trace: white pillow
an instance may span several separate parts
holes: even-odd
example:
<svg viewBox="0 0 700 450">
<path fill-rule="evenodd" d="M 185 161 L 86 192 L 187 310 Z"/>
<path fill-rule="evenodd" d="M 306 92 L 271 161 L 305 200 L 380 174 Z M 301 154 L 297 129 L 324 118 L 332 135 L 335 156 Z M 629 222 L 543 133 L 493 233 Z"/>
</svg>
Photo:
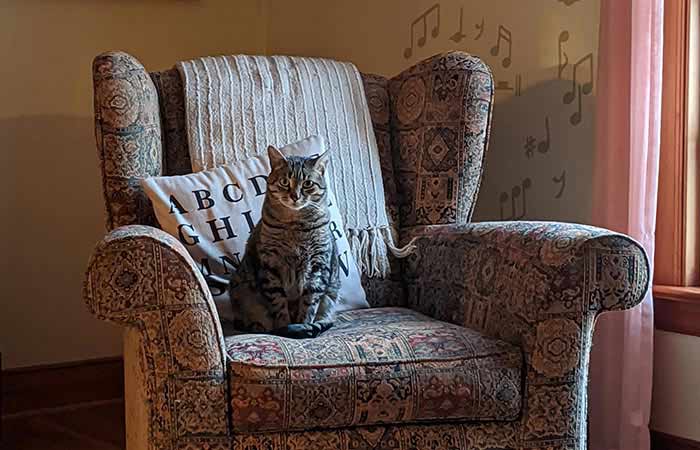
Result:
<svg viewBox="0 0 700 450">
<path fill-rule="evenodd" d="M 270 170 L 270 162 L 266 153 L 246 160 L 221 166 L 214 169 L 186 175 L 147 178 L 140 182 L 152 203 L 158 221 L 162 229 L 180 240 L 198 265 L 209 285 L 221 319 L 233 321 L 233 313 L 226 282 L 245 252 L 245 246 L 252 230 L 259 220 L 266 189 L 266 180 Z M 347 240 L 341 216 L 332 191 L 329 191 L 331 224 L 339 254 L 341 283 L 339 311 L 369 307 L 361 283 L 358 269 Z M 281 152 L 288 155 L 309 156 L 323 152 L 323 142 L 321 138 L 313 136 L 304 140 L 281 148 Z"/>
</svg>

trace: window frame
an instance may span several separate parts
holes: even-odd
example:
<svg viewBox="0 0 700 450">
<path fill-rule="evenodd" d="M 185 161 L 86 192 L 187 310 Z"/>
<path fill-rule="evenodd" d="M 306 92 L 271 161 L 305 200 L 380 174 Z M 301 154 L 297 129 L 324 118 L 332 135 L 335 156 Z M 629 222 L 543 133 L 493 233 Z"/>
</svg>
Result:
<svg viewBox="0 0 700 450">
<path fill-rule="evenodd" d="M 664 57 L 660 156 L 653 289 L 655 304 L 656 328 L 664 330 L 700 336 L 700 209 L 700 162 L 698 150 L 700 121 L 700 0 L 670 0 L 665 2 L 664 27 Z"/>
</svg>

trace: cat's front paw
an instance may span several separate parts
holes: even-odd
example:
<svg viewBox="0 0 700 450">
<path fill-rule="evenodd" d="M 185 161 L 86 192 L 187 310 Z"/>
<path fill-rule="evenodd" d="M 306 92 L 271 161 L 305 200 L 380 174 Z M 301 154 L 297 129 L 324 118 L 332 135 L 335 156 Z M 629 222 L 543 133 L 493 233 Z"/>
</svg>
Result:
<svg viewBox="0 0 700 450">
<path fill-rule="evenodd" d="M 294 339 L 303 339 L 314 338 L 318 336 L 329 329 L 333 326 L 332 322 L 319 322 L 315 323 L 296 323 L 281 327 L 272 331 L 271 334 Z"/>
</svg>

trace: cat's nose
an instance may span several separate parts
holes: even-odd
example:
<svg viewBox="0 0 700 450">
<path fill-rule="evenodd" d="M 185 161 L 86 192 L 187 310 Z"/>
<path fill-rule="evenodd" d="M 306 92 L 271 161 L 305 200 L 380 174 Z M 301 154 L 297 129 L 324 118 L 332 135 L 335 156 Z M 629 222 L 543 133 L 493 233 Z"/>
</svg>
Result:
<svg viewBox="0 0 700 450">
<path fill-rule="evenodd" d="M 295 202 L 299 200 L 299 193 L 292 191 L 290 194 L 290 198 Z"/>
</svg>

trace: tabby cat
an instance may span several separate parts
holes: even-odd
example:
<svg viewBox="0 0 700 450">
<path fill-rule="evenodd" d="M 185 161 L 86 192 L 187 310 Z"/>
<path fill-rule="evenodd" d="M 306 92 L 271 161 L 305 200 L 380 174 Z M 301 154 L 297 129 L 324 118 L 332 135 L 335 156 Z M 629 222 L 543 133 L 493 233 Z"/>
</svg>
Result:
<svg viewBox="0 0 700 450">
<path fill-rule="evenodd" d="M 240 266 L 231 278 L 230 291 L 237 329 L 249 332 L 265 332 L 291 337 L 313 337 L 331 327 L 338 299 L 340 280 L 337 250 L 330 226 L 328 188 L 324 174 L 329 159 L 328 152 L 310 157 L 286 156 L 270 145 L 268 151 L 271 167 L 260 220 L 249 238 Z"/>
</svg>

